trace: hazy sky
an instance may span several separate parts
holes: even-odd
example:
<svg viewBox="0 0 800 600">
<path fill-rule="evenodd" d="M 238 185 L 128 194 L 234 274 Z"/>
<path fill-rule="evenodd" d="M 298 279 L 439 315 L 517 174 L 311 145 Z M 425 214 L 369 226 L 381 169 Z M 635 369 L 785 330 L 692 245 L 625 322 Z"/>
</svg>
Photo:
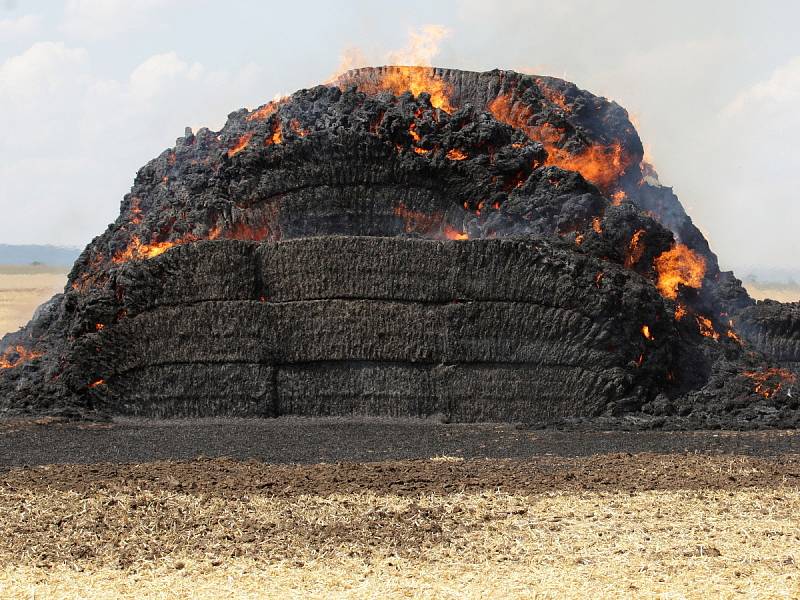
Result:
<svg viewBox="0 0 800 600">
<path fill-rule="evenodd" d="M 754 266 L 797 270 L 800 173 L 800 39 L 800 3 L 792 1 L 675 1 L 654 3 L 624 0 L 492 1 L 480 0 L 377 1 L 139 0 L 0 0 L 0 215 L 0 243 L 47 243 L 83 246 L 117 217 L 121 198 L 130 187 L 136 170 L 183 135 L 184 126 L 220 128 L 228 113 L 243 106 L 253 108 L 277 95 L 321 83 L 335 73 L 343 55 L 354 55 L 371 64 L 384 64 L 392 52 L 408 46 L 409 34 L 430 23 L 448 29 L 433 60 L 434 65 L 476 70 L 500 68 L 564 77 L 593 92 L 616 100 L 630 111 L 663 183 L 672 186 L 719 256 L 722 266 L 743 272 Z"/>
</svg>

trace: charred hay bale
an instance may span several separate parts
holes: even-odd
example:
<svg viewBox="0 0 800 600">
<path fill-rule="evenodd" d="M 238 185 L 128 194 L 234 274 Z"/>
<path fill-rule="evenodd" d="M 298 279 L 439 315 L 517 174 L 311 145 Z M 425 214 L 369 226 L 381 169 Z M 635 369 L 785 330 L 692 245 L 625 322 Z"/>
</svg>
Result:
<svg viewBox="0 0 800 600">
<path fill-rule="evenodd" d="M 663 303 L 647 280 L 633 272 L 564 250 L 543 241 L 484 240 L 472 242 L 445 242 L 388 238 L 349 238 L 334 236 L 258 245 L 232 241 L 207 242 L 174 249 L 151 260 L 129 264 L 114 280 L 126 290 L 119 301 L 129 314 L 99 331 L 83 334 L 71 346 L 65 379 L 73 392 L 118 413 L 157 416 L 219 414 L 403 414 L 426 415 L 439 412 L 460 420 L 546 418 L 599 414 L 613 401 L 632 396 L 642 404 L 671 368 L 677 338 Z M 649 341 L 641 333 L 642 321 L 649 322 L 656 337 Z M 145 295 L 136 290 L 137 284 L 149 290 Z"/>
</svg>

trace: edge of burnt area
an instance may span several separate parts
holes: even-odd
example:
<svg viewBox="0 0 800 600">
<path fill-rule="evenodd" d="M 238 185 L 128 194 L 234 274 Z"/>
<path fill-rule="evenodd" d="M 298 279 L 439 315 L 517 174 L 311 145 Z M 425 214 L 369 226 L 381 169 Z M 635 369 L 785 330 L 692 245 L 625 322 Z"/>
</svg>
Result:
<svg viewBox="0 0 800 600">
<path fill-rule="evenodd" d="M 470 463 L 508 461 L 519 463 L 517 467 L 587 461 L 609 456 L 625 462 L 632 456 L 654 456 L 679 462 L 688 456 L 696 464 L 719 465 L 721 459 L 786 463 L 789 474 L 800 475 L 800 434 L 793 430 L 739 431 L 688 431 L 534 430 L 508 424 L 443 424 L 432 419 L 344 418 L 287 417 L 276 419 L 180 419 L 170 420 L 118 419 L 114 422 L 94 423 L 15 421 L 12 427 L 3 427 L 11 422 L 0 420 L 0 472 L 40 465 L 65 464 L 67 469 L 106 465 L 103 469 L 132 469 L 138 464 L 162 463 L 176 464 L 228 460 L 237 464 L 272 466 L 286 469 L 303 465 L 404 462 L 425 462 L 436 457 L 450 457 Z M 57 481 L 61 468 L 50 473 Z"/>
</svg>

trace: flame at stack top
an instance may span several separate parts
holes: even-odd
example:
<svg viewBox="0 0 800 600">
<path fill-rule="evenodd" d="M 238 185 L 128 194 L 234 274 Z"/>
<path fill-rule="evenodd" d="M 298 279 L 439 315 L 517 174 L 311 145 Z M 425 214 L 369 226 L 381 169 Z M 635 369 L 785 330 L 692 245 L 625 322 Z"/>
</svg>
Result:
<svg viewBox="0 0 800 600">
<path fill-rule="evenodd" d="M 429 93 L 431 105 L 449 113 L 453 112 L 454 108 L 451 103 L 452 91 L 452 86 L 438 76 L 433 68 L 429 67 L 395 66 L 382 72 L 376 83 L 358 82 L 358 90 L 368 94 L 375 94 L 385 90 L 396 96 L 409 92 L 416 96 L 422 93 Z"/>
</svg>

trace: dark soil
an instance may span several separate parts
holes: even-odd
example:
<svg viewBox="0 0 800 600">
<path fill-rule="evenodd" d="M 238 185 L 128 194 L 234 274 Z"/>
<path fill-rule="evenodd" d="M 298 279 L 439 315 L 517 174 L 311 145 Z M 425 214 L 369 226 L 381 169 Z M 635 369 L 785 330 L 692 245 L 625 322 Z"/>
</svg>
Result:
<svg viewBox="0 0 800 600">
<path fill-rule="evenodd" d="M 640 431 L 532 430 L 505 424 L 441 424 L 431 420 L 391 419 L 287 418 L 273 419 L 211 419 L 159 421 L 126 419 L 105 423 L 80 423 L 49 420 L 28 421 L 14 420 L 0 421 L 0 468 L 53 464 L 141 463 L 162 460 L 188 460 L 200 457 L 226 457 L 274 464 L 403 461 L 449 456 L 474 459 L 548 460 L 552 458 L 577 458 L 620 453 L 636 455 L 646 453 L 681 455 L 698 453 L 700 462 L 713 455 L 740 455 L 763 458 L 800 453 L 800 432 L 775 430 L 751 432 L 721 431 Z M 506 475 L 488 467 L 480 474 L 490 486 L 499 481 L 507 481 Z M 58 473 L 68 480 L 68 469 Z M 800 466 L 795 464 L 793 473 L 800 473 Z M 388 478 L 398 481 L 397 473 Z"/>
</svg>

